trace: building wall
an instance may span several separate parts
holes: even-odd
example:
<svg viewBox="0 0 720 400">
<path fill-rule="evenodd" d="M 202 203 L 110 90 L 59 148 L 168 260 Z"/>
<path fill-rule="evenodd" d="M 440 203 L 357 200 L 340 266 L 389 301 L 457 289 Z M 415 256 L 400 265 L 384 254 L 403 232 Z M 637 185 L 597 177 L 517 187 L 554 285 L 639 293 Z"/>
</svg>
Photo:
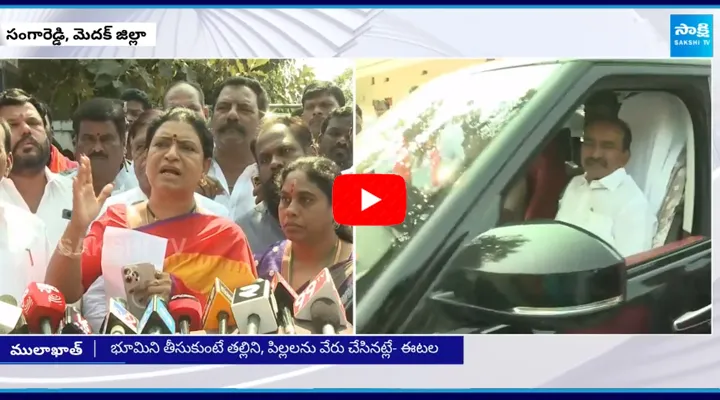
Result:
<svg viewBox="0 0 720 400">
<path fill-rule="evenodd" d="M 396 104 L 407 97 L 412 87 L 421 85 L 439 76 L 488 61 L 484 59 L 431 59 L 429 60 L 412 60 L 392 62 L 381 60 L 360 60 L 356 66 L 356 92 L 357 104 L 361 107 L 365 121 L 371 121 L 375 119 L 375 113 L 372 100 L 382 100 L 388 98 L 392 98 L 392 104 Z"/>
<path fill-rule="evenodd" d="M 53 132 L 56 139 L 63 148 L 64 149 L 74 150 L 74 146 L 72 144 L 72 133 L 73 133 L 71 120 L 63 120 L 59 121 L 53 121 Z"/>
</svg>

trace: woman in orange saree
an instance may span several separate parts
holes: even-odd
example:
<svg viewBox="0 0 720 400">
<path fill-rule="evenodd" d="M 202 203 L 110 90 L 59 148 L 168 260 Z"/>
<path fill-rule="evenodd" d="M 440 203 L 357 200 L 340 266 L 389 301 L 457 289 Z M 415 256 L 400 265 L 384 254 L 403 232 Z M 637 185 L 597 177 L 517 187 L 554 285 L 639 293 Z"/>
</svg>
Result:
<svg viewBox="0 0 720 400">
<path fill-rule="evenodd" d="M 210 215 L 195 203 L 194 192 L 209 167 L 213 149 L 212 136 L 205 124 L 193 111 L 184 109 L 171 109 L 151 124 L 147 133 L 147 155 L 146 172 L 151 188 L 150 199 L 128 206 L 120 204 L 109 207 L 105 214 L 93 223 L 112 188 L 110 184 L 96 197 L 92 188 L 92 175 L 87 157 L 81 157 L 79 171 L 74 180 L 74 200 L 71 220 L 51 259 L 45 282 L 56 287 L 64 294 L 68 303 L 77 301 L 93 282 L 102 275 L 102 259 L 103 237 L 107 227 L 133 229 L 168 239 L 163 272 L 157 273 L 155 279 L 134 294 L 142 299 L 158 294 L 166 299 L 175 294 L 191 294 L 204 304 L 216 277 L 231 289 L 252 283 L 257 277 L 254 260 L 245 236 L 241 229 L 231 221 Z"/>
</svg>

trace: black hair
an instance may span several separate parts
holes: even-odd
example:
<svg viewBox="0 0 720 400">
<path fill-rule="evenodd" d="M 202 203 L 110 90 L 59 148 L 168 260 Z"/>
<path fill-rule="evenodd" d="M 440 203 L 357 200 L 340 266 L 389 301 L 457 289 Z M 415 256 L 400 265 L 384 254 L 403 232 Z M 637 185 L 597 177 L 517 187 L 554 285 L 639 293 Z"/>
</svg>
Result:
<svg viewBox="0 0 720 400">
<path fill-rule="evenodd" d="M 267 94 L 265 90 L 257 80 L 251 78 L 240 76 L 234 76 L 236 77 L 231 77 L 223 81 L 218 88 L 214 96 L 214 105 L 216 105 L 221 92 L 224 88 L 229 87 L 240 86 L 249 88 L 256 94 L 257 100 L 257 104 L 259 111 L 263 113 L 267 112 L 269 106 L 269 102 Z"/>
<path fill-rule="evenodd" d="M 607 118 L 617 118 L 619 111 L 621 105 L 615 92 L 611 91 L 600 91 L 591 95 L 585 102 L 584 107 L 586 118 L 604 117 Z"/>
<path fill-rule="evenodd" d="M 124 143 L 127 129 L 125 114 L 122 108 L 122 104 L 117 99 L 101 98 L 93 98 L 81 104 L 75 112 L 72 118 L 74 139 L 77 140 L 79 132 L 80 124 L 83 121 L 104 122 L 108 121 L 112 122 L 116 129 L 121 142 Z"/>
<path fill-rule="evenodd" d="M 361 119 L 363 118 L 362 111 L 362 110 L 358 104 L 356 104 L 355 107 L 355 112 L 357 116 Z"/>
<path fill-rule="evenodd" d="M 200 101 L 201 105 L 205 106 L 205 96 L 201 86 L 198 83 L 180 80 L 181 81 L 176 81 L 170 84 L 170 85 L 165 92 L 163 99 L 163 106 L 165 106 L 167 95 L 172 89 L 178 86 L 185 84 L 190 86 L 197 91 L 199 101 Z"/>
<path fill-rule="evenodd" d="M 629 151 L 631 146 L 632 140 L 632 134 L 631 130 L 629 126 L 626 122 L 619 118 L 615 118 L 602 116 L 598 116 L 585 122 L 584 127 L 585 130 L 592 125 L 598 123 L 604 123 L 613 125 L 620 130 L 623 135 L 622 144 L 624 151 Z"/>
<path fill-rule="evenodd" d="M 334 97 L 339 107 L 344 107 L 346 103 L 346 99 L 342 90 L 337 86 L 330 82 L 316 81 L 307 85 L 303 92 L 301 100 L 301 104 L 305 107 L 305 102 L 324 94 L 329 94 Z"/>
<path fill-rule="evenodd" d="M 311 131 L 301 118 L 297 117 L 277 116 L 268 119 L 264 119 L 259 132 L 257 136 L 258 138 L 274 125 L 280 124 L 284 125 L 302 148 L 307 153 L 314 143 Z M 257 137 L 250 142 L 250 148 L 253 155 L 257 160 L 256 148 Z"/>
<path fill-rule="evenodd" d="M 349 106 L 334 109 L 322 123 L 320 132 L 324 134 L 329 124 L 329 122 L 332 118 L 351 117 L 353 116 L 353 109 Z"/>
<path fill-rule="evenodd" d="M 10 128 L 8 124 L 4 119 L 0 118 L 0 127 L 2 127 L 3 133 L 3 139 L 4 151 L 8 154 L 11 150 L 11 133 Z"/>
<path fill-rule="evenodd" d="M 336 178 L 341 175 L 340 169 L 336 163 L 326 158 L 314 156 L 316 157 L 304 157 L 296 160 L 284 168 L 279 176 L 279 182 L 276 182 L 278 190 L 282 183 L 292 171 L 301 171 L 305 173 L 309 180 L 319 188 L 327 198 L 329 203 L 332 203 L 333 184 Z M 343 225 L 336 225 L 335 231 L 340 239 L 353 244 L 353 237 L 351 228 Z"/>
<path fill-rule="evenodd" d="M 11 88 L 0 93 L 0 108 L 7 106 L 21 106 L 28 103 L 34 106 L 38 112 L 42 120 L 43 125 L 48 133 L 47 118 L 48 109 L 43 103 L 22 89 L 15 88 Z"/>
<path fill-rule="evenodd" d="M 57 140 L 54 134 L 53 127 L 53 120 L 50 108 L 48 104 L 39 100 L 38 103 L 42 110 L 38 111 L 42 114 L 44 113 L 43 125 L 45 126 L 46 133 L 51 139 L 51 145 L 57 149 L 62 152 L 63 148 Z M 47 165 L 49 166 L 52 160 L 52 157 L 49 157 Z"/>
<path fill-rule="evenodd" d="M 150 99 L 147 93 L 138 89 L 132 88 L 124 91 L 120 96 L 120 100 L 125 102 L 134 101 L 141 103 L 144 111 L 152 107 Z"/>
<path fill-rule="evenodd" d="M 206 159 L 212 158 L 214 147 L 213 137 L 205 121 L 200 118 L 197 113 L 189 109 L 180 107 L 174 107 L 164 112 L 159 118 L 153 120 L 150 124 L 147 130 L 147 135 L 146 142 L 150 144 L 158 129 L 166 122 L 171 121 L 184 122 L 192 126 L 200 141 L 202 148 L 203 158 Z"/>
<path fill-rule="evenodd" d="M 53 118 L 52 115 L 51 110 L 48 104 L 44 103 L 45 102 L 38 101 L 38 102 L 44 113 L 44 118 L 49 125 L 49 126 L 46 127 L 50 129 L 51 131 L 52 129 Z"/>
<path fill-rule="evenodd" d="M 154 108 L 146 110 L 138 116 L 136 120 L 132 123 L 128 129 L 128 140 L 132 140 L 136 135 L 139 130 L 145 127 L 149 126 L 150 123 L 161 116 L 164 112 L 163 110 Z"/>
</svg>

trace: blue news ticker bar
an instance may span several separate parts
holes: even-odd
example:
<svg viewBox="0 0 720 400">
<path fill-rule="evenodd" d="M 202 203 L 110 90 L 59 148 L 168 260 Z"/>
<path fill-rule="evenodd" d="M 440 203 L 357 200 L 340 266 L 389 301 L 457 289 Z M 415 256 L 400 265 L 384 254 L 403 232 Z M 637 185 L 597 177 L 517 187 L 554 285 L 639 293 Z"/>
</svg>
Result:
<svg viewBox="0 0 720 400">
<path fill-rule="evenodd" d="M 319 364 L 436 364 L 455 365 L 463 363 L 463 338 L 459 336 L 295 336 L 288 335 L 262 336 L 228 335 L 224 336 L 177 335 L 167 336 L 125 336 L 119 335 L 97 336 L 35 336 L 18 335 L 0 337 L 0 363 L 37 364 L 64 363 L 175 364 L 291 364 L 296 365 Z"/>
</svg>

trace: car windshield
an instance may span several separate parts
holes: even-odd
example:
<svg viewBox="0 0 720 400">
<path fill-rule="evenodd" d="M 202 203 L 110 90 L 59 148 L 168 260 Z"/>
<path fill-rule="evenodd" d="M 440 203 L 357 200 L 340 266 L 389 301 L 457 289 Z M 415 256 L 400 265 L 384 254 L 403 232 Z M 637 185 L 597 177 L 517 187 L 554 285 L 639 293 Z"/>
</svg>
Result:
<svg viewBox="0 0 720 400">
<path fill-rule="evenodd" d="M 559 62 L 492 69 L 478 68 L 461 71 L 440 77 L 422 86 L 387 112 L 374 123 L 364 129 L 357 137 L 356 152 L 356 173 L 392 173 L 402 175 L 408 183 L 408 214 L 402 226 L 388 227 L 357 227 L 357 254 L 363 254 L 357 259 L 356 272 L 360 278 L 377 264 L 390 262 L 407 243 L 452 189 L 452 184 L 458 180 L 471 164 L 536 93 L 538 89 L 559 67 Z"/>
</svg>

